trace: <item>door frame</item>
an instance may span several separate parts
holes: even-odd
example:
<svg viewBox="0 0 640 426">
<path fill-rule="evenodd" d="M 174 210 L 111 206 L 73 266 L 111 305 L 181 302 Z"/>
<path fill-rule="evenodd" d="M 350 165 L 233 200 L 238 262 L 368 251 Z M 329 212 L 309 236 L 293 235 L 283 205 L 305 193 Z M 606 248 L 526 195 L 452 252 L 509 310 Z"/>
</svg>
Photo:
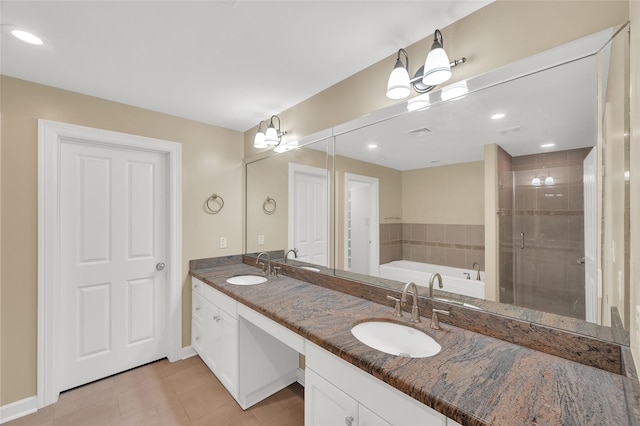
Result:
<svg viewBox="0 0 640 426">
<path fill-rule="evenodd" d="M 350 184 L 355 182 L 367 185 L 370 195 L 370 204 L 369 209 L 370 215 L 369 238 L 371 242 L 369 246 L 369 274 L 375 276 L 379 276 L 380 250 L 379 229 L 380 225 L 379 220 L 379 180 L 377 178 L 349 173 L 344 173 L 344 198 L 343 202 L 344 210 L 343 215 L 344 219 L 343 252 L 343 265 L 345 270 L 351 270 L 348 266 L 348 238 L 347 234 L 348 222 L 348 201 Z"/>
<path fill-rule="evenodd" d="M 105 147 L 134 149 L 165 154 L 167 158 L 168 189 L 167 234 L 167 245 L 166 350 L 167 359 L 172 362 L 180 359 L 182 350 L 182 292 L 181 175 L 181 144 L 152 138 L 39 119 L 38 124 L 38 299 L 37 366 L 37 403 L 39 409 L 56 402 L 60 392 L 56 378 L 56 344 L 58 340 L 57 326 L 60 319 L 59 311 L 60 291 L 60 262 L 59 255 L 60 233 L 59 201 L 60 187 L 60 152 L 63 139 Z"/>
</svg>

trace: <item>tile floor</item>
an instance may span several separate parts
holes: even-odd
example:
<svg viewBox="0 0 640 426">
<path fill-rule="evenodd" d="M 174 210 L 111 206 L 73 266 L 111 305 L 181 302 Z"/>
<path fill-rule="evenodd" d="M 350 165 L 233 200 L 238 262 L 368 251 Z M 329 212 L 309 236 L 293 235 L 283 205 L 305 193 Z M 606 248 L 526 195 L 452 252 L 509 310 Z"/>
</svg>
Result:
<svg viewBox="0 0 640 426">
<path fill-rule="evenodd" d="M 295 383 L 244 412 L 199 357 L 195 356 L 172 364 L 165 359 L 95 382 L 62 393 L 57 403 L 40 410 L 35 413 L 7 423 L 2 426 L 109 426 L 160 425 L 164 426 L 183 425 L 206 426 L 301 426 L 304 422 L 304 409 L 303 387 Z"/>
</svg>

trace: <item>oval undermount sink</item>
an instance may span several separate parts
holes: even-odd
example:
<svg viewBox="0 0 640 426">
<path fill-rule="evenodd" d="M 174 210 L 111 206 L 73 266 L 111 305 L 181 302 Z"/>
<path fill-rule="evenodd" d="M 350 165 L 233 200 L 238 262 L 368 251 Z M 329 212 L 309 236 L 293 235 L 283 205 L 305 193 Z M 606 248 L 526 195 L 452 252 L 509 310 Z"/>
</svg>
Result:
<svg viewBox="0 0 640 426">
<path fill-rule="evenodd" d="M 257 275 L 237 275 L 239 276 L 234 276 L 227 279 L 226 282 L 231 284 L 238 285 L 251 285 L 260 284 L 266 282 L 267 278 Z"/>
<path fill-rule="evenodd" d="M 379 321 L 371 321 L 358 324 L 351 329 L 352 334 L 361 342 L 370 347 L 389 354 L 413 358 L 421 358 L 433 356 L 440 352 L 441 346 L 435 340 L 425 333 L 414 328 L 395 323 Z"/>
</svg>

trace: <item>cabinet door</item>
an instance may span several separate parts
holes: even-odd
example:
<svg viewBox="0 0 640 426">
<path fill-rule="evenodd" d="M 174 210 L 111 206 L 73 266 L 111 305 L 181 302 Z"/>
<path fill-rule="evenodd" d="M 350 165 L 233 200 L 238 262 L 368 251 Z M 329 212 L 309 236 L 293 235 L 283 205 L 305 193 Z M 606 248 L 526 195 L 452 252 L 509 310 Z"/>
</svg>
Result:
<svg viewBox="0 0 640 426">
<path fill-rule="evenodd" d="M 220 323 L 220 348 L 219 369 L 216 374 L 221 382 L 234 397 L 237 395 L 238 383 L 238 333 L 237 320 L 221 309 L 219 311 Z"/>
<path fill-rule="evenodd" d="M 359 405 L 359 421 L 358 426 L 392 426 L 392 425 L 362 405 Z"/>
<path fill-rule="evenodd" d="M 208 366 L 216 376 L 219 374 L 221 362 L 221 324 L 222 320 L 219 314 L 219 309 L 215 306 L 205 301 L 205 323 L 204 325 L 206 336 L 205 340 L 206 344 L 205 351 L 203 359 Z"/>
<path fill-rule="evenodd" d="M 305 374 L 305 426 L 324 426 L 328 425 L 337 426 L 358 426 L 358 403 L 343 392 L 319 376 L 310 369 L 306 369 Z"/>
</svg>

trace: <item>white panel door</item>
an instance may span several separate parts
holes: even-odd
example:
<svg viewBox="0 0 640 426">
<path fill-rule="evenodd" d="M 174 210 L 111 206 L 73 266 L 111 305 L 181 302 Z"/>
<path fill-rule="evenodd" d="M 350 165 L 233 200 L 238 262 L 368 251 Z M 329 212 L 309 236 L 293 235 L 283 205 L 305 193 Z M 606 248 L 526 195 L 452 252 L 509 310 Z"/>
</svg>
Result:
<svg viewBox="0 0 640 426">
<path fill-rule="evenodd" d="M 327 266 L 328 254 L 328 206 L 327 191 L 328 183 L 327 170 L 318 168 L 289 163 L 289 240 L 290 248 L 298 248 L 298 260 L 320 265 Z"/>
<path fill-rule="evenodd" d="M 61 282 L 60 305 L 60 340 L 57 353 L 59 363 L 58 378 L 61 391 L 164 357 L 166 353 L 165 341 L 166 305 L 165 271 L 161 270 L 166 259 L 167 193 L 166 158 L 165 154 L 62 141 L 60 162 L 60 270 Z"/>
</svg>

